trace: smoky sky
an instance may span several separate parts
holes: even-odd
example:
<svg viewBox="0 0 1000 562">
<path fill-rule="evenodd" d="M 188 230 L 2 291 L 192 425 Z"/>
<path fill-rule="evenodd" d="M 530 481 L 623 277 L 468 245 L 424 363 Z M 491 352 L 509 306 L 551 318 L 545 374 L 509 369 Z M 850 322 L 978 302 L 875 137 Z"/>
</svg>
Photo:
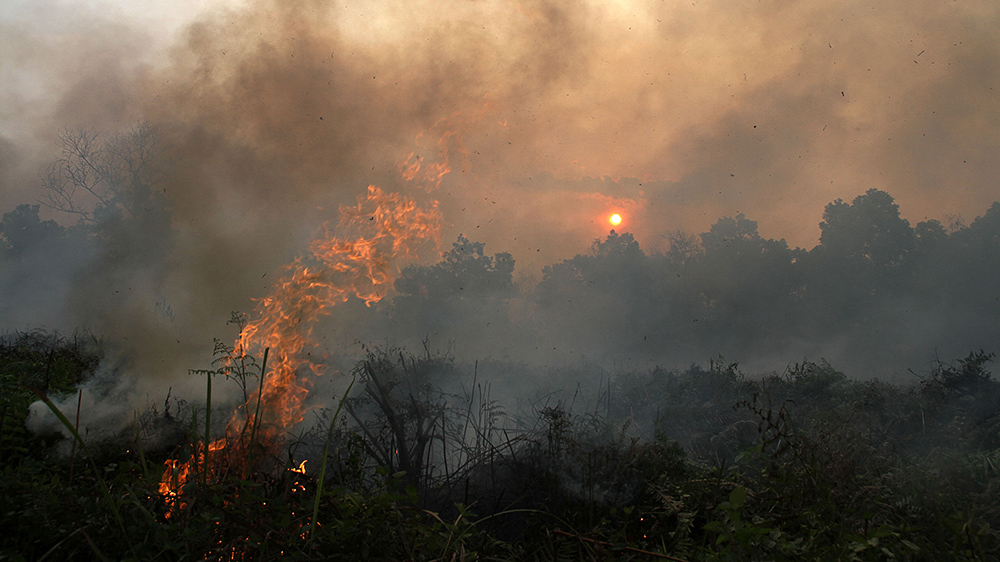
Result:
<svg viewBox="0 0 1000 562">
<path fill-rule="evenodd" d="M 114 131 L 146 119 L 163 137 L 169 174 L 160 186 L 171 209 L 172 243 L 156 273 L 128 271 L 114 277 L 122 288 L 142 294 L 127 320 L 81 307 L 69 323 L 92 324 L 112 337 L 129 335 L 147 347 L 153 342 L 175 342 L 154 361 L 166 369 L 205 350 L 232 310 L 250 310 L 282 266 L 299 254 L 340 205 L 353 202 L 371 184 L 440 202 L 446 242 L 461 234 L 513 255 L 520 275 L 537 278 L 543 265 L 581 253 L 610 230 L 605 217 L 620 211 L 627 230 L 649 250 L 666 249 L 670 232 L 704 232 L 719 217 L 743 213 L 760 223 L 761 234 L 809 249 L 817 243 L 823 205 L 877 188 L 890 192 L 912 223 L 929 218 L 976 217 L 996 199 L 1000 118 L 996 87 L 1000 85 L 1000 9 L 993 1 L 777 2 L 406 2 L 274 1 L 208 4 L 158 30 L 150 15 L 110 3 L 97 10 L 68 2 L 16 3 L 3 11 L 0 103 L 0 208 L 38 200 L 38 171 L 57 157 L 56 140 L 64 126 Z M 399 167 L 411 154 L 425 165 L 446 161 L 451 170 L 439 184 L 415 188 L 400 180 Z"/>
<path fill-rule="evenodd" d="M 268 206 L 271 215 L 349 199 L 371 182 L 391 183 L 395 164 L 417 146 L 416 137 L 447 120 L 460 133 L 465 157 L 437 196 L 460 209 L 448 219 L 456 230 L 468 230 L 495 215 L 479 196 L 496 195 L 501 212 L 524 216 L 516 228 L 555 235 L 562 245 L 547 248 L 550 260 L 584 249 L 605 225 L 590 226 L 586 210 L 600 211 L 612 189 L 574 181 L 584 178 L 663 180 L 625 195 L 663 218 L 633 227 L 642 239 L 668 226 L 699 230 L 724 213 L 746 212 L 795 245 L 810 246 L 817 240 L 818 209 L 834 198 L 849 198 L 873 186 L 894 193 L 907 215 L 974 214 L 996 199 L 990 180 L 998 137 L 996 29 L 1000 12 L 991 2 L 782 2 L 606 3 L 482 2 L 350 3 L 336 8 L 305 1 L 231 3 L 200 14 L 154 54 L 144 43 L 147 27 L 129 28 L 129 14 L 103 14 L 62 2 L 29 11 L 34 27 L 7 25 L 6 73 L 22 78 L 6 88 L 5 134 L 41 151 L 57 129 L 70 123 L 110 127 L 144 117 L 168 129 L 178 163 L 174 199 L 181 214 L 214 213 L 219 203 Z M 532 197 L 562 199 L 578 224 L 562 224 L 566 211 L 532 212 Z M 488 235 L 508 236 L 513 226 L 494 225 Z"/>
</svg>

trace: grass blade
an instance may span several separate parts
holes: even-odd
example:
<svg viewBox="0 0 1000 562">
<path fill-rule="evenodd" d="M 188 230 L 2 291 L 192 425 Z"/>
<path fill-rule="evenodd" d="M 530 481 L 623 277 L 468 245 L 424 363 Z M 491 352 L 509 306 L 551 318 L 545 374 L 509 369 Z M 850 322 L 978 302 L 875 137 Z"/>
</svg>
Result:
<svg viewBox="0 0 1000 562">
<path fill-rule="evenodd" d="M 318 513 L 322 495 L 327 464 L 329 447 L 334 427 L 346 400 L 356 380 L 356 376 L 348 386 L 340 400 L 338 406 L 332 419 L 328 430 L 323 452 L 323 458 L 316 486 L 317 486 L 316 495 L 314 502 L 313 511 L 309 529 L 309 540 L 313 540 L 313 533 L 317 523 Z"/>
<path fill-rule="evenodd" d="M 77 443 L 79 443 L 81 450 L 85 452 L 92 466 L 95 476 L 101 484 L 101 490 L 128 546 L 133 555 L 135 555 L 130 538 L 125 528 L 123 520 L 119 511 L 109 491 L 108 486 L 94 460 L 87 449 L 86 444 L 71 422 L 65 416 L 44 393 L 37 389 L 32 387 L 26 387 L 37 395 L 42 402 L 47 406 L 72 435 Z"/>
</svg>

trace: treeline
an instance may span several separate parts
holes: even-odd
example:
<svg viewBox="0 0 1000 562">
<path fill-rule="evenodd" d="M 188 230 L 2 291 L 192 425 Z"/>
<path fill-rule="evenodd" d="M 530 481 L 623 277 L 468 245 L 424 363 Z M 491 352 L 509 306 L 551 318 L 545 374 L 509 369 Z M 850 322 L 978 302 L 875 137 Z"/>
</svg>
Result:
<svg viewBox="0 0 1000 562">
<path fill-rule="evenodd" d="M 995 320 L 1000 310 L 1000 203 L 967 225 L 928 220 L 911 227 L 888 192 L 872 189 L 849 202 L 838 200 L 826 205 L 819 244 L 810 250 L 789 247 L 786 241 L 762 238 L 756 222 L 742 215 L 720 218 L 709 231 L 694 237 L 679 231 L 672 236 L 670 249 L 663 253 L 645 252 L 631 234 L 612 231 L 605 239 L 595 241 L 589 252 L 545 267 L 540 282 L 531 287 L 513 282 L 514 260 L 508 253 L 486 254 L 483 245 L 460 236 L 439 264 L 408 267 L 394 285 L 399 294 L 386 311 L 397 336 L 420 334 L 434 341 L 453 341 L 458 350 L 507 356 L 539 354 L 688 364 L 721 354 L 730 359 L 765 366 L 770 359 L 826 357 L 857 376 L 886 375 L 891 369 L 921 368 L 937 356 L 954 357 L 978 348 L 996 349 L 1000 332 Z"/>
<path fill-rule="evenodd" d="M 166 175 L 162 144 L 154 127 L 142 122 L 126 130 L 102 134 L 88 129 L 66 130 L 60 136 L 61 157 L 42 173 L 39 203 L 18 205 L 0 218 L 0 329 L 62 328 L 72 330 L 89 321 L 92 328 L 101 329 L 99 320 L 112 314 L 140 316 L 145 304 L 138 301 L 154 291 L 143 290 L 160 284 L 174 239 L 169 202 L 161 182 Z M 40 211 L 43 205 L 73 223 L 67 227 L 53 220 L 41 220 Z"/>
<path fill-rule="evenodd" d="M 437 264 L 409 266 L 395 281 L 395 293 L 372 310 L 354 302 L 341 307 L 328 334 L 343 326 L 341 343 L 381 341 L 417 349 L 426 346 L 463 356 L 550 363 L 581 359 L 622 362 L 638 367 L 660 364 L 681 367 L 721 355 L 757 370 L 780 369 L 791 359 L 828 359 L 854 376 L 888 376 L 906 369 L 924 370 L 935 357 L 957 357 L 973 349 L 1000 349 L 1000 284 L 1000 202 L 967 225 L 929 220 L 910 225 L 889 193 L 872 189 L 848 202 L 838 199 L 825 207 L 819 244 L 807 251 L 760 235 L 757 223 L 741 214 L 722 218 L 699 236 L 675 231 L 666 252 L 648 252 L 631 234 L 612 231 L 583 254 L 544 267 L 540 280 L 515 282 L 515 258 L 507 252 L 487 253 L 485 244 L 460 236 Z M 0 328 L 19 329 L 42 327 L 69 330 L 81 326 L 106 332 L 113 323 L 117 335 L 149 331 L 152 323 L 173 324 L 175 311 L 165 297 L 169 268 L 182 260 L 201 260 L 212 251 L 210 240 L 194 255 L 172 255 L 177 233 L 162 182 L 166 174 L 156 130 L 144 123 L 114 135 L 69 130 L 61 136 L 62 157 L 42 175 L 42 204 L 78 221 L 70 227 L 40 217 L 41 205 L 23 204 L 1 215 L 0 226 Z M 218 285 L 199 289 L 206 294 L 233 293 Z M 229 283 L 242 283 L 240 274 L 228 275 Z M 185 318 L 177 326 L 208 320 Z"/>
</svg>

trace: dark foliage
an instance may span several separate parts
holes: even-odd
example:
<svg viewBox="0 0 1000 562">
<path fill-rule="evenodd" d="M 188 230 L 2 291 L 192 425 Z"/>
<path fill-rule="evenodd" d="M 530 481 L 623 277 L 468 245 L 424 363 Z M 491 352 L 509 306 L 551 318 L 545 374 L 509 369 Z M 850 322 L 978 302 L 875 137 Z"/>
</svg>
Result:
<svg viewBox="0 0 1000 562">
<path fill-rule="evenodd" d="M 0 466 L 15 465 L 25 458 L 41 459 L 46 444 L 29 434 L 25 427 L 25 421 L 28 416 L 30 404 L 37 399 L 28 388 L 36 388 L 48 394 L 63 395 L 74 392 L 77 386 L 94 373 L 101 356 L 102 343 L 91 334 L 79 333 L 69 337 L 40 330 L 26 332 L 13 332 L 0 336 Z"/>
<path fill-rule="evenodd" d="M 292 456 L 313 450 L 309 472 L 297 472 L 292 458 L 274 458 L 256 471 L 194 473 L 177 498 L 163 498 L 158 490 L 166 453 L 152 452 L 144 423 L 101 445 L 91 443 L 73 459 L 52 456 L 49 443 L 7 449 L 0 489 L 2 504 L 0 552 L 10 560 L 89 558 L 160 560 L 323 560 L 559 559 L 806 560 L 988 560 L 1000 555 L 997 465 L 998 390 L 987 368 L 993 354 L 976 351 L 953 365 L 938 364 L 917 384 L 908 387 L 850 379 L 826 363 L 794 363 L 785 372 L 751 379 L 724 360 L 678 372 L 661 369 L 619 375 L 592 409 L 577 412 L 562 402 L 537 401 L 526 411 L 508 411 L 491 399 L 475 365 L 467 367 L 447 358 L 374 350 L 356 368 L 357 387 L 313 435 L 290 440 Z M 4 344 L 8 362 L 3 376 L 42 385 L 49 356 L 66 363 L 50 381 L 51 393 L 76 383 L 92 364 L 77 342 L 24 333 Z M 202 441 L 196 420 L 171 416 L 172 422 L 189 423 L 189 433 L 171 457 L 195 450 Z"/>
</svg>

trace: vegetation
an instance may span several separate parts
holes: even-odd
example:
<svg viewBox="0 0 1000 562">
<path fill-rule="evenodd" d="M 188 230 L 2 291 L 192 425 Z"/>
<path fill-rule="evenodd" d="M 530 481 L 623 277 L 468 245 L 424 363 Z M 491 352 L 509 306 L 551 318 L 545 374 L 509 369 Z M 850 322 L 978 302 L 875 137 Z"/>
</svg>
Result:
<svg viewBox="0 0 1000 562">
<path fill-rule="evenodd" d="M 887 560 L 993 560 L 1000 556 L 998 477 L 1000 458 L 1000 386 L 988 369 L 993 354 L 974 352 L 952 364 L 938 364 L 912 386 L 852 380 L 825 363 L 794 364 L 781 373 L 752 378 L 721 360 L 683 371 L 628 372 L 606 382 L 593 400 L 570 404 L 547 397 L 510 411 L 494 399 L 476 364 L 464 367 L 450 358 L 371 349 L 354 371 L 355 383 L 333 400 L 312 432 L 286 437 L 289 447 L 248 471 L 217 467 L 191 475 L 177 497 L 160 492 L 164 463 L 190 458 L 206 439 L 197 408 L 150 409 L 119 435 L 97 443 L 83 438 L 71 456 L 51 437 L 25 432 L 28 386 L 53 395 L 68 393 L 97 366 L 92 338 L 67 339 L 36 332 L 11 334 L 3 342 L 4 428 L 0 501 L 0 555 L 6 560 L 78 559 L 175 560 L 363 559 L 368 560 Z M 260 371 L 252 357 L 228 374 L 251 389 Z M 154 443 L 173 428 L 177 437 L 168 448 Z M 297 461 L 307 458 L 309 470 L 299 471 Z M 515 375 L 527 367 L 503 365 Z"/>
<path fill-rule="evenodd" d="M 120 383 L 99 338 L 37 331 L 5 334 L 0 345 L 0 560 L 357 560 L 1000 560 L 1000 385 L 989 372 L 993 350 L 999 339 L 1000 202 L 967 225 L 928 220 L 911 227 L 890 195 L 874 188 L 851 200 L 830 202 L 822 216 L 820 243 L 809 251 L 763 236 L 747 216 L 724 217 L 699 236 L 676 232 L 666 253 L 647 252 L 631 234 L 612 231 L 583 254 L 549 265 L 537 283 L 515 282 L 513 257 L 460 235 L 438 264 L 406 266 L 395 281 L 394 294 L 370 308 L 349 300 L 338 319 L 365 340 L 419 343 L 420 357 L 395 349 L 367 349 L 350 374 L 312 401 L 327 404 L 301 432 L 274 439 L 256 396 L 266 378 L 267 352 L 257 359 L 217 341 L 217 365 L 191 373 L 206 378 L 206 396 L 166 397 L 113 436 L 98 440 L 76 422 L 86 386 L 96 396 Z M 44 205 L 79 220 L 73 227 L 42 219 L 39 205 L 20 205 L 0 218 L 0 319 L 4 325 L 57 325 L 78 319 L 123 327 L 120 333 L 160 342 L 151 326 L 176 322 L 165 288 L 176 238 L 156 131 L 143 123 L 119 135 L 68 131 L 61 137 L 63 156 L 43 175 Z M 680 370 L 620 367 L 613 377 L 599 365 L 677 363 L 720 353 L 761 364 L 795 356 L 832 357 L 837 365 L 805 361 L 751 376 L 721 358 Z M 955 362 L 934 362 L 903 385 L 899 366 L 923 365 L 931 348 Z M 468 362 L 430 352 L 429 340 L 460 343 Z M 212 385 L 237 383 L 237 404 L 212 404 Z M 54 399 L 63 405 L 54 432 L 37 425 Z M 572 364 L 548 370 L 521 364 Z M 167 353 L 148 345 L 143 353 Z"/>
</svg>

